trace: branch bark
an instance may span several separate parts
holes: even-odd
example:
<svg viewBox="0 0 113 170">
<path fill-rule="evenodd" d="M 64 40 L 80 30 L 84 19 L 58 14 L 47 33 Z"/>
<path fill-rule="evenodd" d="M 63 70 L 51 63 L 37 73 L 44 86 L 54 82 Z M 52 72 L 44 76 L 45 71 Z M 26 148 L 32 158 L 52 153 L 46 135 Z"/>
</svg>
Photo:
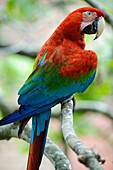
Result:
<svg viewBox="0 0 113 170">
<path fill-rule="evenodd" d="M 101 159 L 100 155 L 95 154 L 95 153 L 84 145 L 77 136 L 74 131 L 73 126 L 73 102 L 72 100 L 68 100 L 70 101 L 63 102 L 61 111 L 61 126 L 63 135 L 66 142 L 71 148 L 78 156 L 78 160 L 91 170 L 103 170 L 103 168 L 99 163 L 99 161 L 103 163 L 106 162 L 102 159 Z M 98 157 L 99 159 L 99 160 L 97 159 Z"/>
<path fill-rule="evenodd" d="M 44 153 L 52 163 L 54 166 L 56 170 L 62 170 L 60 169 L 65 170 L 71 170 L 71 166 L 68 159 L 67 158 L 64 153 L 60 150 L 58 146 L 56 145 L 47 137 L 46 141 L 46 145 L 45 148 Z"/>
<path fill-rule="evenodd" d="M 67 158 L 64 153 L 60 150 L 58 146 L 51 141 L 52 140 L 47 137 L 46 142 L 44 153 L 52 163 L 56 170 L 64 169 L 65 170 L 71 170 L 71 166 L 68 159 Z M 11 124 L 0 127 L 0 140 L 8 140 L 12 138 L 13 137 L 19 138 L 18 137 L 18 131 L 20 123 L 18 122 Z M 31 130 L 28 124 L 27 124 L 24 129 L 23 134 L 22 132 L 21 139 L 22 139 L 29 143 L 30 141 L 30 132 Z"/>
<path fill-rule="evenodd" d="M 75 108 L 74 108 L 76 112 L 84 112 L 89 111 L 93 112 L 100 113 L 103 115 L 104 115 L 113 120 L 113 114 L 111 110 L 109 105 L 103 102 L 99 101 L 81 100 L 82 101 L 77 101 Z M 54 117 L 58 117 L 61 113 L 61 108 L 57 106 L 56 105 L 53 109 L 52 107 L 52 116 Z"/>
</svg>

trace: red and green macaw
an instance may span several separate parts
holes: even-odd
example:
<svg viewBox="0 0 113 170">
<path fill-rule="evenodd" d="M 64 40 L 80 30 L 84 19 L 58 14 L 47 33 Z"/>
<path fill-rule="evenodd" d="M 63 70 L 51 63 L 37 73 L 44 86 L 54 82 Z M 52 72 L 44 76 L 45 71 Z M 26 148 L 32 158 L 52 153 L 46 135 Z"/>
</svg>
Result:
<svg viewBox="0 0 113 170">
<path fill-rule="evenodd" d="M 69 14 L 64 20 L 57 28 L 51 36 L 45 43 L 40 50 L 35 60 L 34 69 L 32 73 L 26 81 L 22 88 L 18 91 L 19 97 L 18 102 L 20 106 L 18 111 L 17 110 L 0 121 L 0 125 L 5 125 L 17 121 L 22 120 L 18 134 L 20 137 L 23 130 L 29 119 L 32 117 L 32 124 L 31 141 L 28 161 L 27 170 L 35 170 L 39 169 L 44 150 L 46 139 L 49 122 L 51 114 L 51 108 L 57 104 L 62 102 L 68 98 L 75 93 L 83 93 L 93 81 L 96 73 L 97 61 L 97 56 L 95 52 L 90 50 L 85 50 L 84 34 L 96 34 L 96 39 L 102 34 L 104 25 L 104 18 L 105 16 L 103 12 L 95 8 L 89 7 L 84 7 L 76 10 Z"/>
</svg>

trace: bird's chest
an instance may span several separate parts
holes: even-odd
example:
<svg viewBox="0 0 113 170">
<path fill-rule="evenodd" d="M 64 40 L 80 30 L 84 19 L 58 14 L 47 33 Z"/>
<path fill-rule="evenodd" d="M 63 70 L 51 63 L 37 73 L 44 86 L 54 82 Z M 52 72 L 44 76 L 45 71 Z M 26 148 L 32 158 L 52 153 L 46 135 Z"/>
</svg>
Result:
<svg viewBox="0 0 113 170">
<path fill-rule="evenodd" d="M 55 57 L 53 62 L 57 65 L 65 65 L 66 62 L 70 59 L 73 54 L 78 52 L 80 47 L 78 47 L 78 45 L 76 43 L 66 39 L 64 39 L 62 46 L 59 48 L 57 56 Z"/>
</svg>

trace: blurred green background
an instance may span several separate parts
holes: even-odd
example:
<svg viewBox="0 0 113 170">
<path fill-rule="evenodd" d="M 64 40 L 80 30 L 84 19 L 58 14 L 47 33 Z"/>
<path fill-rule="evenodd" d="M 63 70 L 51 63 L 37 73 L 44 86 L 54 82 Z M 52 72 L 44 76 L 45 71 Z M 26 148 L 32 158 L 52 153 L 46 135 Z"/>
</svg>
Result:
<svg viewBox="0 0 113 170">
<path fill-rule="evenodd" d="M 32 71 L 34 61 L 34 57 L 38 52 L 40 48 L 43 44 L 49 37 L 55 29 L 66 16 L 72 11 L 80 7 L 90 6 L 86 1 L 82 0 L 43 0 L 0 0 L 0 102 L 5 106 L 12 111 L 17 107 L 17 100 L 18 96 L 17 93 L 18 91 Z M 93 41 L 94 35 L 89 36 L 88 34 L 85 38 L 86 44 L 86 49 L 92 49 L 97 53 L 98 57 L 98 65 L 97 74 L 95 80 L 85 93 L 75 95 L 77 101 L 81 100 L 100 101 L 107 103 L 111 110 L 112 113 L 113 107 L 112 105 L 113 101 L 113 36 L 113 30 L 111 24 L 106 23 L 105 30 L 102 36 L 98 40 Z M 77 134 L 82 140 L 90 136 L 96 139 L 101 137 L 101 141 L 106 140 L 107 144 L 113 149 L 113 135 L 111 135 L 112 131 L 112 121 L 105 117 L 99 114 L 95 114 L 91 112 L 79 112 L 74 115 L 74 128 Z M 56 118 L 53 117 L 51 121 L 49 132 L 49 137 L 56 143 L 68 154 L 68 148 L 64 143 L 60 127 L 60 117 Z M 109 14 L 113 19 L 113 9 L 112 0 L 100 0 L 99 2 L 100 6 L 104 8 Z M 28 153 L 28 144 L 16 139 L 12 142 L 17 143 L 18 141 L 18 147 L 17 152 L 19 151 L 23 155 Z M 0 117 L 2 117 L 7 113 L 4 113 L 2 109 L 0 104 Z M 0 163 L 1 168 L 0 169 L 5 170 L 5 167 Z M 96 140 L 92 145 L 96 144 Z"/>
</svg>

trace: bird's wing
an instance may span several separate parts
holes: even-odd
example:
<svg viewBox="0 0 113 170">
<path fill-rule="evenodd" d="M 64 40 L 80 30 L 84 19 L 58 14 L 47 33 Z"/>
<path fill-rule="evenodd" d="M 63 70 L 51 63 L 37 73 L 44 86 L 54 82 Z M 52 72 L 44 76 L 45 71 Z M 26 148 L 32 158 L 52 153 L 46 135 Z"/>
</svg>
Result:
<svg viewBox="0 0 113 170">
<path fill-rule="evenodd" d="M 46 51 L 41 61 L 41 62 L 27 80 L 23 86 L 18 93 L 20 95 L 18 101 L 18 102 L 20 105 L 31 106 L 36 108 L 40 110 L 40 108 L 46 109 L 47 108 L 53 107 L 56 104 L 61 102 L 73 94 L 77 92 L 82 92 L 86 90 L 88 86 L 92 83 L 93 79 L 94 79 L 96 70 L 95 69 L 83 75 L 80 75 L 79 78 L 77 76 L 73 77 L 65 76 L 61 74 L 61 67 L 65 66 L 63 65 L 57 65 L 54 63 L 53 63 L 51 59 L 49 59 L 45 62 L 42 62 L 46 56 L 47 52 L 48 51 Z M 53 57 L 56 57 L 55 53 Z M 76 63 L 75 66 L 76 68 Z M 81 66 L 82 68 L 82 63 Z"/>
<path fill-rule="evenodd" d="M 80 92 L 84 92 L 92 82 L 94 79 L 96 71 L 96 69 L 91 70 L 82 75 L 77 73 L 83 71 L 83 66 L 84 68 L 86 67 L 83 60 L 78 61 L 78 57 L 77 55 L 77 59 L 74 64 L 74 66 L 73 66 L 70 61 L 70 66 L 68 62 L 67 65 L 63 64 L 64 65 L 57 65 L 51 61 L 51 59 L 44 62 L 38 65 L 37 67 L 30 76 L 20 90 L 18 94 L 20 95 L 18 101 L 19 104 L 21 105 L 19 109 L 1 120 L 0 121 L 0 125 L 2 125 L 14 122 L 20 120 L 28 118 L 36 114 L 44 112 L 52 107 L 68 98 L 72 95 L 77 92 L 80 93 Z M 65 68 L 66 69 L 68 74 L 69 70 L 69 67 L 71 72 L 71 66 L 75 68 L 72 69 L 74 73 L 78 72 L 76 73 L 79 74 L 74 77 L 64 75 L 63 76 L 64 72 L 61 75 L 61 71 L 63 71 L 64 70 L 66 74 Z M 77 69 L 79 64 L 79 69 L 80 70 L 76 71 L 76 67 Z M 47 118 L 45 114 L 44 119 L 47 120 L 48 116 Z M 47 52 L 46 52 L 43 57 L 45 57 Z M 43 118 L 43 113 L 42 116 Z"/>
</svg>

